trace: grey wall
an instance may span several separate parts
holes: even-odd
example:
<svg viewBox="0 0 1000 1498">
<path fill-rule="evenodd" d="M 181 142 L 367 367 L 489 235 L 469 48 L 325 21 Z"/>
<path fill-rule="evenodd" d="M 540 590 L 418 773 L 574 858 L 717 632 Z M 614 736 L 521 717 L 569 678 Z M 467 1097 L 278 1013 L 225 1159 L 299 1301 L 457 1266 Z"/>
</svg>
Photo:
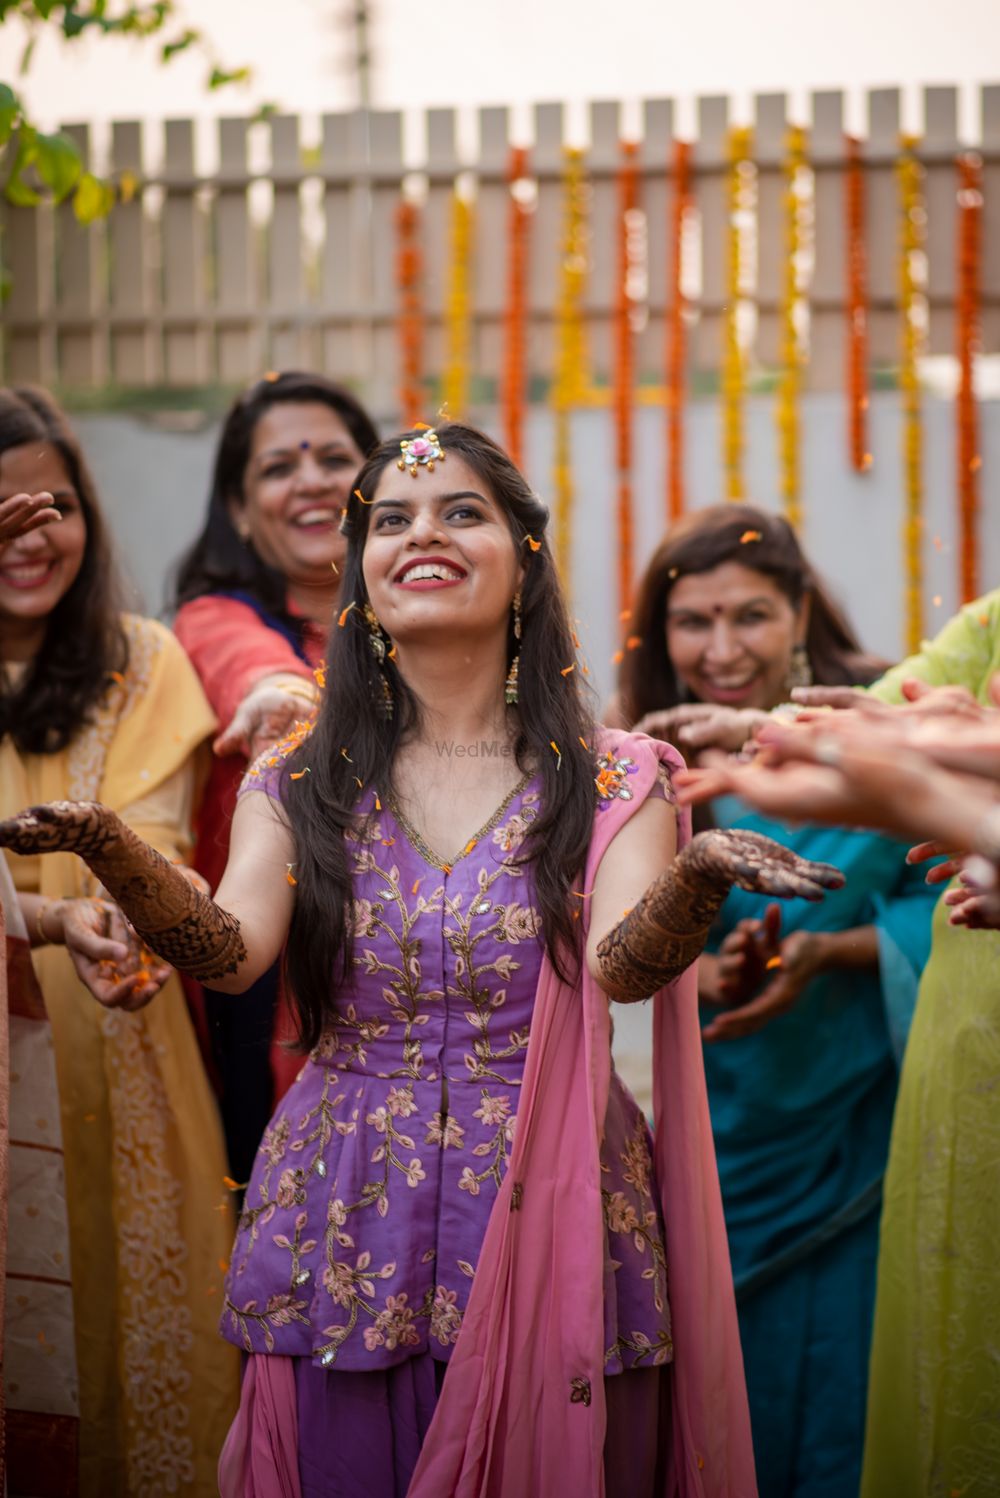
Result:
<svg viewBox="0 0 1000 1498">
<path fill-rule="evenodd" d="M 804 399 L 803 482 L 806 548 L 849 612 L 868 647 L 895 658 L 903 651 L 902 486 L 900 404 L 894 391 L 872 396 L 870 415 L 874 468 L 862 478 L 847 468 L 844 400 L 838 395 L 811 394 Z M 206 500 L 217 425 L 170 431 L 162 423 L 121 414 L 87 415 L 74 419 L 96 474 L 118 545 L 142 607 L 155 614 L 162 606 L 167 573 L 198 529 Z M 615 553 L 614 430 L 609 411 L 587 410 L 573 415 L 573 457 L 577 495 L 573 534 L 573 611 L 601 698 L 610 691 L 619 632 Z M 954 611 L 957 601 L 957 578 L 954 458 L 954 408 L 951 402 L 929 397 L 924 402 L 926 453 L 925 599 L 929 634 Z M 636 410 L 635 475 L 637 563 L 640 567 L 664 532 L 663 410 L 646 406 Z M 1000 583 L 1000 400 L 982 404 L 982 578 L 984 590 Z M 693 402 L 686 411 L 688 500 L 694 506 L 715 502 L 722 495 L 718 402 Z M 778 476 L 773 399 L 761 397 L 750 400 L 747 415 L 747 491 L 774 508 Z M 553 424 L 546 408 L 532 408 L 527 425 L 527 473 L 544 497 L 550 492 Z"/>
</svg>

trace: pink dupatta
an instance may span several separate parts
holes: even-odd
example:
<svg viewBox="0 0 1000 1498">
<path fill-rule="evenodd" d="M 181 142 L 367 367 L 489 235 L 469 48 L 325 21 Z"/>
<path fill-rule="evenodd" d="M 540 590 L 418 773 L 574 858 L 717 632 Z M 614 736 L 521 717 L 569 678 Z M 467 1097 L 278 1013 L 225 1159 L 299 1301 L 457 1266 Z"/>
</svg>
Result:
<svg viewBox="0 0 1000 1498">
<path fill-rule="evenodd" d="M 599 1498 L 604 1494 L 603 1224 L 598 1155 L 610 1080 L 610 1016 L 608 999 L 585 970 L 581 990 L 562 983 L 546 957 L 539 980 L 510 1165 L 490 1219 L 463 1325 L 407 1498 L 513 1498 L 561 1492 Z M 665 1498 L 754 1498 L 757 1489 L 731 1271 L 705 1086 L 694 969 L 654 997 L 655 1170 L 664 1208 L 675 1359 L 672 1372 L 672 1453 Z M 584 888 L 590 889 L 607 845 L 650 794 L 660 761 L 674 770 L 683 764 L 674 749 L 646 737 L 602 732 L 599 746 L 635 760 L 639 770 L 628 781 L 634 800 L 614 800 L 596 814 Z M 679 816 L 680 845 L 691 837 L 687 811 Z"/>
</svg>

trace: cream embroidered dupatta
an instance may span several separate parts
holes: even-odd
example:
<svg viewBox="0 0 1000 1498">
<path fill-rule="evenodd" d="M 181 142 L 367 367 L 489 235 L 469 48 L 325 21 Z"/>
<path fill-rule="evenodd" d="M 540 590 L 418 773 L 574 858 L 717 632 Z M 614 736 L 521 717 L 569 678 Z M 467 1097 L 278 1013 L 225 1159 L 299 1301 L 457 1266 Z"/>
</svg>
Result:
<svg viewBox="0 0 1000 1498">
<path fill-rule="evenodd" d="M 238 1358 L 217 1335 L 223 1272 L 233 1238 L 221 1128 L 177 978 L 138 1014 L 102 1010 L 77 980 L 64 949 L 49 947 L 33 954 L 54 1036 L 65 1149 L 81 1412 L 81 1492 L 94 1498 L 127 1494 L 147 1498 L 163 1493 L 215 1495 L 215 1463 L 238 1397 Z M 193 750 L 212 732 L 214 722 L 188 661 L 170 633 L 154 622 L 125 615 L 131 660 L 125 678 L 111 690 L 93 722 L 62 755 L 19 757 L 8 739 L 0 747 L 0 815 L 41 800 L 96 798 L 123 814 L 138 833 L 171 858 L 185 851 L 176 790 Z M 52 898 L 93 892 L 87 868 L 70 854 L 32 860 L 9 858 L 16 885 Z"/>
</svg>

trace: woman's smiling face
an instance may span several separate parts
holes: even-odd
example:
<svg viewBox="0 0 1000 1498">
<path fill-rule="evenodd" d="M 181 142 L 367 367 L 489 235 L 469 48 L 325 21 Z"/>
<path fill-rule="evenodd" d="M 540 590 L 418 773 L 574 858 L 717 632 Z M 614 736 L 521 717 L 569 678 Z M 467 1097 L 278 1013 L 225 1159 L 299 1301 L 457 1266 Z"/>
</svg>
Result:
<svg viewBox="0 0 1000 1498">
<path fill-rule="evenodd" d="M 373 496 L 362 566 L 367 593 L 375 613 L 391 638 L 404 642 L 458 630 L 467 635 L 506 631 L 512 599 L 523 571 L 506 515 L 478 474 L 456 454 L 451 454 L 431 472 L 422 469 L 415 478 L 389 464 L 383 471 Z"/>
<path fill-rule="evenodd" d="M 7 449 L 0 457 L 0 501 L 19 493 L 49 491 L 63 519 L 0 547 L 0 635 L 7 658 L 28 659 L 41 646 L 49 616 L 74 583 L 82 566 L 87 543 L 87 525 L 82 505 L 59 450 L 50 443 L 30 443 Z"/>
<path fill-rule="evenodd" d="M 669 595 L 665 625 L 667 650 L 678 681 L 699 701 L 770 710 L 787 696 L 787 685 L 793 647 L 804 638 L 809 605 L 805 600 L 796 607 L 770 576 L 735 562 L 726 562 L 704 573 L 688 574 L 677 580 Z"/>
<path fill-rule="evenodd" d="M 338 527 L 363 457 L 344 423 L 333 409 L 320 402 L 276 402 L 265 411 L 254 428 L 241 498 L 231 501 L 232 523 L 265 562 L 279 571 L 289 582 L 324 587 L 331 579 L 331 564 L 340 566 L 346 547 Z"/>
</svg>

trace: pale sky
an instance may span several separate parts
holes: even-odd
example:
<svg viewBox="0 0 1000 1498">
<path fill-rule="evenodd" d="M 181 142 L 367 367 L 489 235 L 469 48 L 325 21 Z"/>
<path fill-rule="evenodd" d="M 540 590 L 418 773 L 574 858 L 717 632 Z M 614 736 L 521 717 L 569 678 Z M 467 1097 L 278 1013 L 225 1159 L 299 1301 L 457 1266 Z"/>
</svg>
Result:
<svg viewBox="0 0 1000 1498">
<path fill-rule="evenodd" d="M 373 96 L 377 107 L 411 109 L 431 105 L 513 104 L 525 130 L 528 102 L 564 99 L 577 107 L 570 120 L 583 121 L 582 101 L 595 98 L 677 97 L 682 129 L 689 130 L 694 95 L 723 92 L 735 96 L 738 112 L 747 115 L 752 92 L 789 91 L 801 116 L 807 89 L 844 87 L 855 92 L 848 123 L 863 129 L 862 89 L 895 83 L 905 87 L 905 125 L 918 129 L 920 83 L 963 84 L 962 134 L 976 139 L 974 83 L 1000 81 L 1000 0 L 616 0 L 371 0 L 374 57 Z M 209 95 L 203 90 L 204 65 L 186 56 L 161 69 L 150 46 L 101 38 L 61 48 L 51 37 L 38 46 L 29 75 L 14 77 L 22 44 L 18 24 L 0 26 L 0 77 L 15 82 L 43 123 L 246 113 L 263 98 L 306 116 L 351 107 L 357 98 L 349 63 L 349 0 L 181 0 L 181 14 L 208 33 L 226 64 L 251 63 L 257 74 L 252 89 Z"/>
</svg>

